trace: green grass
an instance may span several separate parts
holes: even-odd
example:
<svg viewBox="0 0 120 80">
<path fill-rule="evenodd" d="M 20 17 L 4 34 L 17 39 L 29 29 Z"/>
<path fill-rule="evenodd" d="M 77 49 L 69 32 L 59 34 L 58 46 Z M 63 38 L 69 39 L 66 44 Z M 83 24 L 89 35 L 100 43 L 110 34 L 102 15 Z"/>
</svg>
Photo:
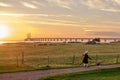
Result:
<svg viewBox="0 0 120 80">
<path fill-rule="evenodd" d="M 110 69 L 103 69 L 88 71 L 83 72 L 71 73 L 65 74 L 53 76 L 49 76 L 41 79 L 39 80 L 119 80 L 120 78 L 120 68 L 112 68 Z"/>
<path fill-rule="evenodd" d="M 98 61 L 102 61 L 102 64 L 112 64 L 116 63 L 116 59 L 118 55 L 120 55 L 120 43 L 109 43 L 97 45 L 87 45 L 84 43 L 67 43 L 69 44 L 61 43 L 13 43 L 11 44 L 4 44 L 0 45 L 0 73 L 5 72 L 25 71 L 29 70 L 46 69 L 63 68 L 72 67 L 76 67 L 81 66 L 80 64 L 82 60 L 82 54 L 83 54 L 85 50 L 89 50 L 89 54 L 91 58 L 92 56 L 92 60 L 90 60 L 90 65 L 95 65 L 96 59 L 96 53 L 98 57 Z M 24 66 L 22 63 L 22 54 L 24 51 Z M 48 64 L 48 55 L 50 59 L 50 67 L 46 67 Z M 75 54 L 75 58 L 74 65 L 72 63 L 73 57 Z M 18 57 L 18 66 L 20 67 L 16 67 L 17 65 L 17 55 Z M 120 62 L 120 57 L 119 57 L 118 61 Z"/>
</svg>

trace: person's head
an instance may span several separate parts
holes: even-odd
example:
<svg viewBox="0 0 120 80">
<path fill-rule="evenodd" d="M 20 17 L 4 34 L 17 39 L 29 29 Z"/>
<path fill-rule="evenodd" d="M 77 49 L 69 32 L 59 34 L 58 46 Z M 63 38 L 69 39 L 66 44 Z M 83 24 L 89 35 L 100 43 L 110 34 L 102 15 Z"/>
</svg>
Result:
<svg viewBox="0 0 120 80">
<path fill-rule="evenodd" d="M 86 51 L 85 52 L 84 54 L 88 54 L 88 50 Z"/>
</svg>

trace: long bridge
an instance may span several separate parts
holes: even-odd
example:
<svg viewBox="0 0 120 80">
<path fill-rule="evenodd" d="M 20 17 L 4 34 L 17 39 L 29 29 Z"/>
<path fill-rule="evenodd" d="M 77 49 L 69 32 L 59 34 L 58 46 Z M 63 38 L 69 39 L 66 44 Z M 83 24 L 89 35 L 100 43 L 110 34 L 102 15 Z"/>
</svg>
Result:
<svg viewBox="0 0 120 80">
<path fill-rule="evenodd" d="M 41 42 L 86 42 L 91 41 L 95 38 L 33 38 L 32 39 L 31 34 L 28 34 L 26 39 L 23 41 L 28 41 Z M 116 42 L 120 41 L 120 38 L 100 38 L 101 42 Z"/>
<path fill-rule="evenodd" d="M 95 38 L 33 38 L 29 37 L 24 40 L 26 41 L 30 41 L 43 42 L 84 42 L 91 41 Z M 120 38 L 101 38 L 99 39 L 103 42 L 116 42 L 120 41 Z"/>
</svg>

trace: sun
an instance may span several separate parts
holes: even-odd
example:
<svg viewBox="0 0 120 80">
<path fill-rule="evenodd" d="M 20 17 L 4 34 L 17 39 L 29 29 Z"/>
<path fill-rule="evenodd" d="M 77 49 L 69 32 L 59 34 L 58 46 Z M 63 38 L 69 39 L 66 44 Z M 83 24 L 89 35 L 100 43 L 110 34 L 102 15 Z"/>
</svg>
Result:
<svg viewBox="0 0 120 80">
<path fill-rule="evenodd" d="M 5 38 L 9 35 L 9 31 L 8 27 L 4 25 L 0 25 L 0 38 Z"/>
</svg>

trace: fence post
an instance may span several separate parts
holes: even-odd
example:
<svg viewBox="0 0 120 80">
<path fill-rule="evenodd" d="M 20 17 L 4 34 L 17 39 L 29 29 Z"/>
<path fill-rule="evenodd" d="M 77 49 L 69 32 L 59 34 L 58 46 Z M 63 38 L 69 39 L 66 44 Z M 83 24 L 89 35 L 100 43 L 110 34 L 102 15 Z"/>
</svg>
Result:
<svg viewBox="0 0 120 80">
<path fill-rule="evenodd" d="M 74 66 L 75 60 L 75 55 L 73 55 L 72 63 Z"/>
<path fill-rule="evenodd" d="M 48 62 L 47 66 L 51 65 L 50 64 L 50 57 L 48 55 Z"/>
<path fill-rule="evenodd" d="M 22 52 L 22 65 L 24 65 L 24 52 Z"/>
<path fill-rule="evenodd" d="M 16 57 L 17 67 L 19 67 L 18 58 L 18 54 Z"/>
<path fill-rule="evenodd" d="M 116 63 L 119 63 L 119 53 L 116 58 Z"/>
<path fill-rule="evenodd" d="M 98 55 L 96 53 L 96 64 L 98 61 Z"/>
</svg>

